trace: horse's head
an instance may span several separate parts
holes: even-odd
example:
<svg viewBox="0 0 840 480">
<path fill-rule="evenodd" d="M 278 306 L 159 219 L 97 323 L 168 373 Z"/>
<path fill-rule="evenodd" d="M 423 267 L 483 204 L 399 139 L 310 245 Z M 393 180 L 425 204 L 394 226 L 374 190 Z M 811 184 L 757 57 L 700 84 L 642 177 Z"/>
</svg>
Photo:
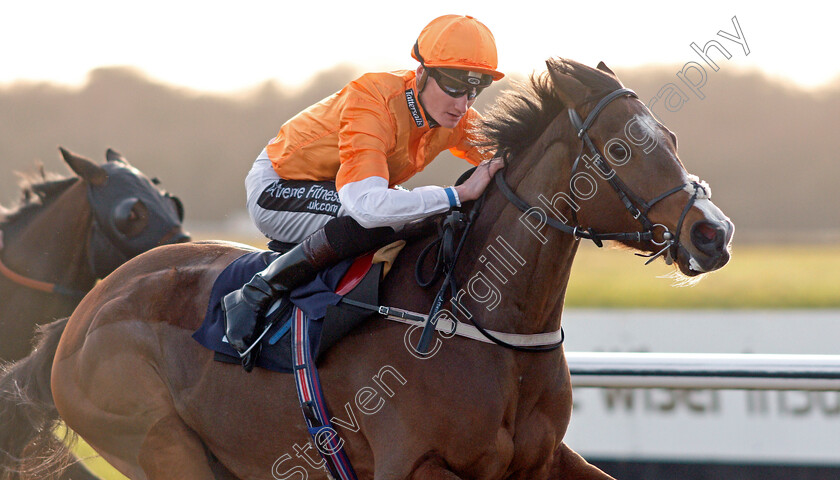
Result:
<svg viewBox="0 0 840 480">
<path fill-rule="evenodd" d="M 159 188 L 157 179 L 150 179 L 131 165 L 118 153 L 109 148 L 106 154 L 107 162 L 101 165 L 61 148 L 61 154 L 72 170 L 88 184 L 88 197 L 92 211 L 93 223 L 88 248 L 94 272 L 98 277 L 104 277 L 127 260 L 154 247 L 165 244 L 186 242 L 191 239 L 182 227 L 184 211 L 180 199 Z"/>
<path fill-rule="evenodd" d="M 730 257 L 729 248 L 734 229 L 733 224 L 710 199 L 711 193 L 709 186 L 688 173 L 678 157 L 676 136 L 656 119 L 632 91 L 626 90 L 614 74 L 602 62 L 596 70 L 568 60 L 554 59 L 547 62 L 549 73 L 557 94 L 567 109 L 560 115 L 568 126 L 571 122 L 573 133 L 569 189 L 578 209 L 572 212 L 580 229 L 599 233 L 614 232 L 649 232 L 646 236 L 618 238 L 621 243 L 676 263 L 683 275 L 694 276 L 718 269 L 727 263 Z M 623 212 L 620 216 L 609 212 Z"/>
</svg>

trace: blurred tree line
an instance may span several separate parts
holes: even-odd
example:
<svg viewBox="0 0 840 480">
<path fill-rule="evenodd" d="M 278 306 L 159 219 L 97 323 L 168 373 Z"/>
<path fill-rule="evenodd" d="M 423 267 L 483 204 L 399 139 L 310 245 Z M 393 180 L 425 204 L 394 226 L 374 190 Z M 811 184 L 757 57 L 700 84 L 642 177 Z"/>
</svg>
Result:
<svg viewBox="0 0 840 480">
<path fill-rule="evenodd" d="M 164 186 L 184 200 L 189 222 L 220 222 L 244 214 L 244 178 L 253 160 L 282 124 L 302 109 L 337 90 L 361 72 L 346 64 L 315 75 L 304 88 L 290 89 L 270 80 L 248 90 L 227 94 L 201 92 L 150 80 L 140 71 L 119 67 L 92 70 L 84 87 L 71 88 L 42 83 L 20 83 L 0 88 L 0 204 L 9 207 L 20 195 L 14 171 L 33 171 L 41 161 L 49 172 L 69 173 L 57 154 L 59 145 L 100 162 L 107 147 L 114 148 L 147 174 L 161 178 Z M 690 171 L 712 184 L 715 202 L 736 222 L 736 240 L 771 241 L 826 241 L 840 232 L 838 136 L 833 130 L 840 124 L 840 82 L 811 91 L 755 73 L 724 68 L 717 72 L 709 71 L 703 101 L 693 95 L 677 113 L 655 108 L 662 121 L 678 135 L 680 157 Z M 616 70 L 625 85 L 636 90 L 646 103 L 667 83 L 679 84 L 676 65 Z M 469 165 L 446 154 L 406 186 L 451 183 Z M 513 86 L 507 78 L 478 98 L 476 109 L 486 111 L 500 92 Z"/>
</svg>

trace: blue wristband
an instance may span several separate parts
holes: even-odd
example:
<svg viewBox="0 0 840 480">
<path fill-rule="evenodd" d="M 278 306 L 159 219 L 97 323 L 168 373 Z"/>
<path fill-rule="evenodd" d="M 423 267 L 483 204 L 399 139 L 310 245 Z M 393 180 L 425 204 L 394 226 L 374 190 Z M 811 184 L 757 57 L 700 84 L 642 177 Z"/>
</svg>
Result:
<svg viewBox="0 0 840 480">
<path fill-rule="evenodd" d="M 458 206 L 457 205 L 457 201 L 455 192 L 453 187 L 449 187 L 444 189 L 448 197 L 450 208 Z"/>
</svg>

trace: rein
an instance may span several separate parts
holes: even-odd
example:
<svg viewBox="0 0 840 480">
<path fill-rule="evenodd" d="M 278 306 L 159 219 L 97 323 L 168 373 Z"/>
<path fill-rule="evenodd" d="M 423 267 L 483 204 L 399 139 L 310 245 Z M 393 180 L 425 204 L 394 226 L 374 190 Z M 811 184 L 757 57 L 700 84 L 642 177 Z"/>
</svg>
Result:
<svg viewBox="0 0 840 480">
<path fill-rule="evenodd" d="M 610 93 L 600 100 L 583 122 L 575 109 L 567 109 L 570 121 L 581 141 L 581 148 L 572 166 L 570 177 L 574 175 L 582 157 L 584 148 L 588 148 L 594 163 L 604 174 L 609 175 L 607 180 L 627 210 L 641 225 L 643 230 L 634 232 L 600 233 L 591 228 L 583 229 L 578 225 L 570 226 L 547 215 L 542 220 L 551 227 L 575 237 L 590 240 L 599 247 L 603 247 L 603 240 L 610 240 L 644 242 L 649 241 L 655 245 L 664 247 L 659 251 L 651 254 L 636 254 L 650 259 L 644 265 L 649 264 L 658 257 L 667 254 L 666 262 L 670 263 L 676 258 L 680 244 L 679 237 L 685 217 L 697 199 L 708 197 L 708 189 L 705 183 L 693 180 L 669 189 L 648 202 L 634 192 L 621 179 L 617 173 L 606 164 L 589 136 L 588 131 L 604 108 L 615 99 L 624 96 L 639 97 L 632 89 L 622 88 Z M 675 232 L 671 232 L 664 224 L 654 223 L 647 216 L 653 206 L 668 197 L 683 190 L 693 194 L 681 214 Z M 496 184 L 508 200 L 520 210 L 530 214 L 533 207 L 515 193 L 506 182 L 502 170 L 495 174 Z M 653 232 L 658 228 L 662 229 L 662 241 L 657 241 Z M 574 222 L 578 223 L 575 208 L 571 212 Z M 571 194 L 575 196 L 573 188 Z"/>
<path fill-rule="evenodd" d="M 486 189 L 476 202 L 470 212 L 456 249 L 451 253 L 456 226 L 464 221 L 464 215 L 458 211 L 454 211 L 447 216 L 440 237 L 422 251 L 416 263 L 415 276 L 419 286 L 426 287 L 430 285 L 445 271 L 446 276 L 432 306 L 430 313 L 425 318 L 411 312 L 409 316 L 388 314 L 388 307 L 380 307 L 380 313 L 393 320 L 409 323 L 419 320 L 423 322 L 423 331 L 415 351 L 421 354 L 427 354 L 433 332 L 437 330 L 448 332 L 448 335 L 460 335 L 477 340 L 495 344 L 512 350 L 531 353 L 553 351 L 563 344 L 565 336 L 562 328 L 555 332 L 536 334 L 513 334 L 488 330 L 481 325 L 475 316 L 470 318 L 471 326 L 439 315 L 444 302 L 447 286 L 451 288 L 451 298 L 455 298 L 458 290 L 454 278 L 454 268 L 459 254 L 471 227 L 481 211 L 486 195 Z M 440 244 L 433 277 L 426 282 L 421 279 L 420 270 L 428 252 L 436 244 Z M 400 309 L 389 309 L 396 311 Z"/>
<path fill-rule="evenodd" d="M 4 264 L 0 258 L 0 274 L 15 283 L 28 288 L 48 293 L 54 293 L 80 300 L 85 296 L 87 292 L 68 287 L 55 283 L 51 283 L 28 278 L 13 271 Z M 4 249 L 3 237 L 3 233 L 0 229 L 0 252 Z"/>
<path fill-rule="evenodd" d="M 438 320 L 440 310 L 446 299 L 445 294 L 448 286 L 451 291 L 451 299 L 457 295 L 457 285 L 454 278 L 454 268 L 468 233 L 483 204 L 484 198 L 483 193 L 471 211 L 457 246 L 453 251 L 453 245 L 456 229 L 462 223 L 464 215 L 458 211 L 454 211 L 447 216 L 439 239 L 431 243 L 421 254 L 418 258 L 415 271 L 415 277 L 419 285 L 424 288 L 432 284 L 442 271 L 446 272 L 445 278 L 436 296 L 426 321 L 416 350 L 422 354 L 428 353 L 429 346 Z M 424 259 L 429 250 L 435 243 L 440 243 L 439 252 L 435 267 L 434 274 L 430 280 L 425 282 L 420 279 L 420 270 Z"/>
</svg>

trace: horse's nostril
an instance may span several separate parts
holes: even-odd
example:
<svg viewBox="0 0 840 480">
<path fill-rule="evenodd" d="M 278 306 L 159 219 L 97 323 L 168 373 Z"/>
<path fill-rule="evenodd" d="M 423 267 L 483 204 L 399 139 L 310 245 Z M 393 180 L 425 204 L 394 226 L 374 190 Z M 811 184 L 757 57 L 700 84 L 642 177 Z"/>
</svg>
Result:
<svg viewBox="0 0 840 480">
<path fill-rule="evenodd" d="M 723 228 L 710 222 L 701 221 L 696 223 L 692 228 L 691 233 L 691 238 L 694 245 L 701 251 L 709 255 L 717 254 L 721 252 L 723 246 L 725 234 Z"/>
<path fill-rule="evenodd" d="M 179 231 L 172 231 L 169 235 L 165 236 L 158 241 L 158 245 L 163 245 L 185 243 L 190 242 L 191 238 L 189 234 L 185 232 Z"/>
<path fill-rule="evenodd" d="M 707 224 L 703 223 L 697 227 L 697 232 L 701 238 L 705 239 L 706 241 L 711 242 L 715 239 L 717 232 L 715 228 Z"/>
</svg>

